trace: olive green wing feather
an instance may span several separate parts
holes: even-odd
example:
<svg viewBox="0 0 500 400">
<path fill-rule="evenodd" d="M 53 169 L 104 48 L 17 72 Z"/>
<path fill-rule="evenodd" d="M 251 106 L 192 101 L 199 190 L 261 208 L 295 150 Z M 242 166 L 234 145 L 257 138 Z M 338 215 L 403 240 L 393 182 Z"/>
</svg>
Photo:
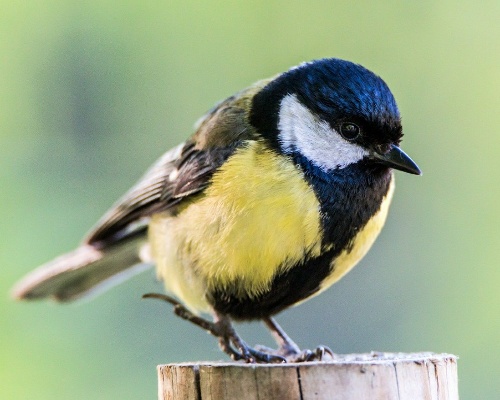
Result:
<svg viewBox="0 0 500 400">
<path fill-rule="evenodd" d="M 98 222 L 84 240 L 85 243 L 90 244 L 101 242 L 113 242 L 127 236 L 133 232 L 146 229 L 148 217 L 158 209 L 163 193 L 167 190 L 171 190 L 170 186 L 172 186 L 171 178 L 176 170 L 176 163 L 183 159 L 186 154 L 188 155 L 192 146 L 186 143 L 183 143 L 164 154 L 125 195 L 114 204 L 111 208 Z M 167 205 L 169 198 L 164 205 Z"/>
</svg>

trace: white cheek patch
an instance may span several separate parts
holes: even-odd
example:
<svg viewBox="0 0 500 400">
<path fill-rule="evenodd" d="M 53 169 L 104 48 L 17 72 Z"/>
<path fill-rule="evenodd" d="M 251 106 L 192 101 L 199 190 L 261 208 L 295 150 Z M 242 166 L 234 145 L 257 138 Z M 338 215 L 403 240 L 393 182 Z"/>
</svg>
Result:
<svg viewBox="0 0 500 400">
<path fill-rule="evenodd" d="M 358 145 L 351 143 L 346 140 L 326 122 L 321 120 L 310 112 L 297 98 L 295 95 L 291 94 L 283 98 L 280 107 L 278 127 L 280 131 L 280 142 L 285 153 L 290 153 L 296 151 L 302 154 L 314 164 L 324 170 L 341 169 L 349 165 L 359 161 L 370 153 Z"/>
</svg>

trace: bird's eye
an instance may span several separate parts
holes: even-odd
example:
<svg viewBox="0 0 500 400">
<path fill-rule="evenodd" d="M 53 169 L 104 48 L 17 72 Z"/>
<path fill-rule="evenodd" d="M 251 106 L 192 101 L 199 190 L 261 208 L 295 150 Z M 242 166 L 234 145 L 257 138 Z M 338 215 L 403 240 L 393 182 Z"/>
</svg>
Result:
<svg viewBox="0 0 500 400">
<path fill-rule="evenodd" d="M 360 129 L 356 124 L 349 122 L 345 122 L 347 123 L 342 123 L 340 127 L 340 132 L 343 137 L 347 140 L 351 141 L 359 137 L 360 133 Z"/>
</svg>

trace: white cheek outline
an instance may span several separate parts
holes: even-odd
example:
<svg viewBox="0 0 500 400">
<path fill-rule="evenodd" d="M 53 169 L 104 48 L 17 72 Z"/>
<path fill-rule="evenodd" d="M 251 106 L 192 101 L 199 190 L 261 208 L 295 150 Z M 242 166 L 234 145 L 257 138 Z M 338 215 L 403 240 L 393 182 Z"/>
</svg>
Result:
<svg viewBox="0 0 500 400">
<path fill-rule="evenodd" d="M 357 145 L 346 140 L 326 122 L 320 119 L 309 111 L 309 109 L 302 104 L 294 94 L 289 94 L 282 99 L 280 106 L 278 127 L 280 131 L 280 135 L 279 139 L 283 150 L 287 154 L 296 151 L 303 155 L 313 163 L 325 171 L 344 168 L 359 161 L 369 155 L 368 151 Z"/>
</svg>

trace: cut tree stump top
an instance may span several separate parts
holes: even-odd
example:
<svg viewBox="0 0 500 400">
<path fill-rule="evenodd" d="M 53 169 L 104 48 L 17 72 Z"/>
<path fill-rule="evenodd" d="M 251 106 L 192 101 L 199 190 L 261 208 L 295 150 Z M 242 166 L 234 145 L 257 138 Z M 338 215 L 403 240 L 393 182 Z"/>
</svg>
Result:
<svg viewBox="0 0 500 400">
<path fill-rule="evenodd" d="M 158 390 L 159 400 L 269 400 L 273 399 L 282 400 L 307 400 L 311 399 L 324 400 L 458 400 L 457 369 L 456 356 L 448 354 L 422 353 L 405 354 L 401 353 L 373 353 L 361 354 L 338 355 L 333 361 L 279 364 L 247 364 L 236 362 L 207 362 L 172 364 L 158 366 Z"/>
</svg>

